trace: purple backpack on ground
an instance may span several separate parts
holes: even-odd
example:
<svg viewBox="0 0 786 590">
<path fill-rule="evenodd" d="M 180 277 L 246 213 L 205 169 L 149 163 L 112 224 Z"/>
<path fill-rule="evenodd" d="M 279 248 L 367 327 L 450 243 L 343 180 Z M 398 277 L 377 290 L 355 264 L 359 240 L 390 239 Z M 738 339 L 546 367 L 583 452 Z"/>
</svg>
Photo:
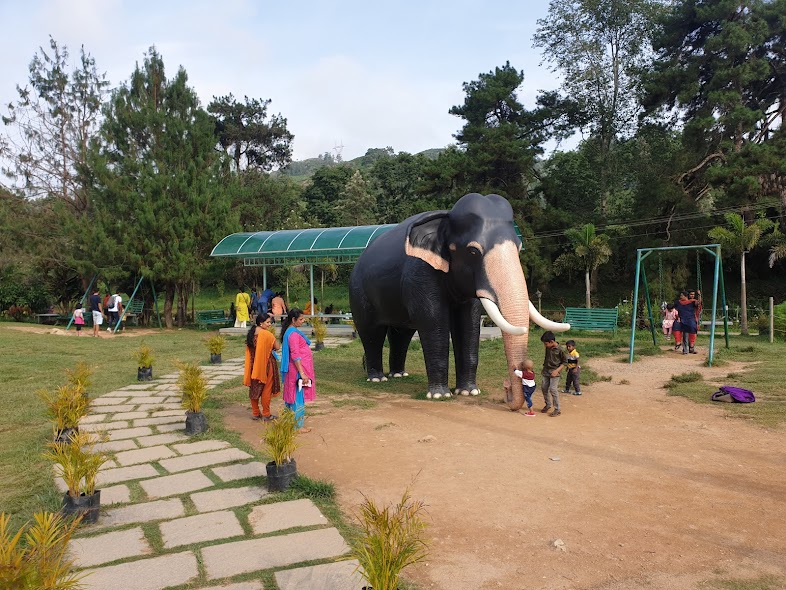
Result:
<svg viewBox="0 0 786 590">
<path fill-rule="evenodd" d="M 742 388 L 731 386 L 721 386 L 719 390 L 711 395 L 711 400 L 714 401 L 744 403 L 750 403 L 755 402 L 755 397 L 752 391 Z"/>
</svg>

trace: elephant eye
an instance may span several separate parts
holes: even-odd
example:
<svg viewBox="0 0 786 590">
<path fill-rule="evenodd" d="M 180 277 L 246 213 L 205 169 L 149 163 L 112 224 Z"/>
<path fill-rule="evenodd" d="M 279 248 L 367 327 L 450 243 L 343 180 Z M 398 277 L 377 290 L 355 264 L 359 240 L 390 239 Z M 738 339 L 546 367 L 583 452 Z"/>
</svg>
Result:
<svg viewBox="0 0 786 590">
<path fill-rule="evenodd" d="M 468 249 L 468 253 L 472 256 L 480 256 L 480 252 L 477 248 L 473 247 L 469 247 Z"/>
</svg>

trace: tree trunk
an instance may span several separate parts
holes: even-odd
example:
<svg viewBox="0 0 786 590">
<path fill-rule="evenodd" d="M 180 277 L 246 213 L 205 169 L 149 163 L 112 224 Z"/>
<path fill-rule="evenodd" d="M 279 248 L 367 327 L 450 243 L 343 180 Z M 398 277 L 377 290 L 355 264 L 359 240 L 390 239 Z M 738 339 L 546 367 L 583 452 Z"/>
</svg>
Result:
<svg viewBox="0 0 786 590">
<path fill-rule="evenodd" d="M 749 333 L 748 329 L 747 306 L 746 283 L 745 260 L 746 253 L 744 251 L 741 256 L 741 265 L 740 269 L 741 279 L 741 306 L 742 310 L 740 327 L 742 335 L 748 335 Z"/>
<path fill-rule="evenodd" d="M 173 314 L 172 314 L 176 288 L 175 284 L 172 282 L 167 282 L 165 288 L 164 318 L 166 328 L 171 329 L 174 327 L 172 317 L 173 319 Z"/>
<path fill-rule="evenodd" d="M 591 292 L 590 287 L 591 289 L 590 273 L 589 269 L 585 269 L 585 277 L 586 301 L 585 301 L 587 309 L 591 308 Z"/>
<path fill-rule="evenodd" d="M 186 323 L 188 296 L 188 285 L 184 283 L 179 284 L 177 289 L 178 293 L 178 301 L 176 318 L 178 327 L 184 327 Z"/>
</svg>

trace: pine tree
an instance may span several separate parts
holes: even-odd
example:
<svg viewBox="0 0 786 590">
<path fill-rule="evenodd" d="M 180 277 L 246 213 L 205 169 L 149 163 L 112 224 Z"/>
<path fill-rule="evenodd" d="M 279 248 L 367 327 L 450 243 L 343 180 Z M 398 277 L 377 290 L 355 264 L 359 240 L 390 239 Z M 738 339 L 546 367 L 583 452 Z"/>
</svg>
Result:
<svg viewBox="0 0 786 590">
<path fill-rule="evenodd" d="M 146 55 L 142 66 L 137 65 L 129 81 L 114 92 L 102 126 L 101 139 L 92 149 L 89 169 L 93 186 L 93 236 L 97 266 L 109 275 L 129 270 L 164 286 L 166 327 L 172 327 L 173 301 L 178 297 L 177 324 L 184 324 L 188 295 L 206 263 L 211 249 L 218 240 L 238 228 L 238 221 L 230 209 L 230 198 L 223 186 L 222 156 L 215 149 L 212 120 L 200 106 L 196 93 L 187 84 L 187 73 L 181 68 L 172 79 L 166 79 L 163 60 L 154 47 Z"/>
</svg>

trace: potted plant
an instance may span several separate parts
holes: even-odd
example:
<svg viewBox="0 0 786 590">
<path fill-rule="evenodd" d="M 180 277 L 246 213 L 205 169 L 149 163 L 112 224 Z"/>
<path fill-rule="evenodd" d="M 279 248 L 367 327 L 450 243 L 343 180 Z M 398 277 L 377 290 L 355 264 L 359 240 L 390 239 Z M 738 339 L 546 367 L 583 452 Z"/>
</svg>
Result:
<svg viewBox="0 0 786 590">
<path fill-rule="evenodd" d="M 0 579 L 3 588 L 50 588 L 55 589 L 80 588 L 80 575 L 74 574 L 74 560 L 68 558 L 67 547 L 74 532 L 79 523 L 79 519 L 69 522 L 60 514 L 47 512 L 39 512 L 34 515 L 32 526 L 25 524 L 13 535 L 9 528 L 10 517 L 0 512 Z"/>
<path fill-rule="evenodd" d="M 81 516 L 84 523 L 93 523 L 98 520 L 100 505 L 100 490 L 96 490 L 96 479 L 100 468 L 108 459 L 106 454 L 93 451 L 98 438 L 87 432 L 73 432 L 67 442 L 60 442 L 56 441 L 48 443 L 49 450 L 43 456 L 54 462 L 68 489 L 64 496 L 62 512 L 67 516 Z"/>
<path fill-rule="evenodd" d="M 44 402 L 47 408 L 47 414 L 54 424 L 55 436 L 55 441 L 67 442 L 70 438 L 71 434 L 77 432 L 80 419 L 85 415 L 91 403 L 89 398 L 84 394 L 84 390 L 80 385 L 68 384 L 57 388 L 54 392 L 47 390 L 39 390 L 38 395 Z"/>
<path fill-rule="evenodd" d="M 207 344 L 210 352 L 210 364 L 221 364 L 222 360 L 221 355 L 226 343 L 226 338 L 222 335 L 214 335 L 207 340 Z"/>
<path fill-rule="evenodd" d="M 152 349 L 144 343 L 141 343 L 139 349 L 132 354 L 137 361 L 138 365 L 138 370 L 137 381 L 147 381 L 153 379 L 152 367 L 153 363 L 153 358 Z"/>
<path fill-rule="evenodd" d="M 315 350 L 320 350 L 324 348 L 324 340 L 327 334 L 327 323 L 321 318 L 316 316 L 312 318 L 312 325 L 316 342 L 315 346 Z"/>
<path fill-rule="evenodd" d="M 207 395 L 207 381 L 200 367 L 194 363 L 181 363 L 178 382 L 182 395 L 182 404 L 186 410 L 186 434 L 195 435 L 207 431 L 207 420 L 201 410 Z"/>
<path fill-rule="evenodd" d="M 427 555 L 427 546 L 423 535 L 426 527 L 422 515 L 425 510 L 425 503 L 412 500 L 408 489 L 397 504 L 380 507 L 365 495 L 357 519 L 361 526 L 361 531 L 350 540 L 351 552 L 359 562 L 358 569 L 368 584 L 363 590 L 397 590 L 400 574 L 404 567 L 422 561 Z"/>
<path fill-rule="evenodd" d="M 266 464 L 268 491 L 285 491 L 297 474 L 297 466 L 292 454 L 298 447 L 295 415 L 292 410 L 284 409 L 278 418 L 267 424 L 263 439 L 264 446 L 272 460 Z"/>
</svg>

